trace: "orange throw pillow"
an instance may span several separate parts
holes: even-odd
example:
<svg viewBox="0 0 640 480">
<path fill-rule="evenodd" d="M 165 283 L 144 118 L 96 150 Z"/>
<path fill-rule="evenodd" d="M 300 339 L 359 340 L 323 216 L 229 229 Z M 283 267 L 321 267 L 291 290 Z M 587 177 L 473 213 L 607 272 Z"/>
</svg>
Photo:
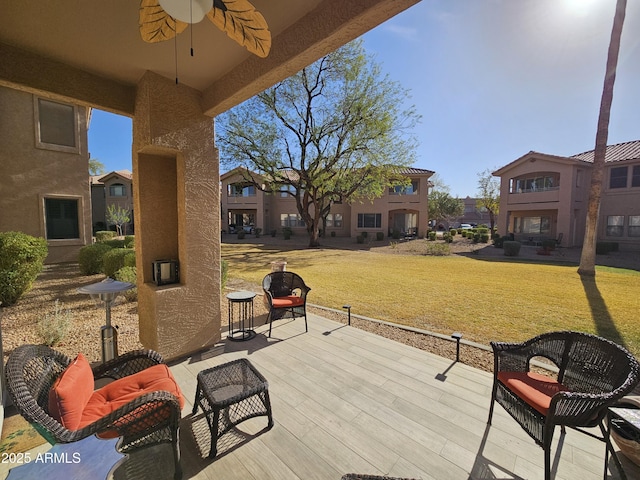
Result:
<svg viewBox="0 0 640 480">
<path fill-rule="evenodd" d="M 48 406 L 50 415 L 65 427 L 70 430 L 78 430 L 81 420 L 83 412 L 94 390 L 94 379 L 92 370 L 89 363 L 81 352 L 60 376 L 53 385 L 49 392 Z"/>
</svg>

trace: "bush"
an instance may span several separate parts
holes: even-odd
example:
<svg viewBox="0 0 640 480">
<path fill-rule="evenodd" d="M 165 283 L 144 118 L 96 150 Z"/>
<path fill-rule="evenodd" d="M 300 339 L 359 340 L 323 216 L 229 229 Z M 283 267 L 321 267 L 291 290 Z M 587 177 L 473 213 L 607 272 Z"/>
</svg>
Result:
<svg viewBox="0 0 640 480">
<path fill-rule="evenodd" d="M 488 243 L 489 241 L 489 234 L 488 232 L 486 233 L 480 233 L 476 234 L 479 235 L 479 239 L 480 243 Z"/>
<path fill-rule="evenodd" d="M 596 254 L 606 254 L 619 251 L 619 244 L 616 242 L 597 242 L 596 245 Z"/>
<path fill-rule="evenodd" d="M 474 244 L 475 243 L 479 243 L 481 238 L 481 234 L 477 232 L 473 232 L 469 238 L 472 238 Z"/>
<path fill-rule="evenodd" d="M 116 272 L 125 266 L 125 258 L 128 254 L 133 253 L 133 249 L 118 248 L 114 248 L 104 254 L 103 259 L 103 266 L 102 271 L 105 275 L 109 277 L 114 278 Z"/>
<path fill-rule="evenodd" d="M 428 240 L 431 241 L 435 241 L 436 239 L 437 233 L 434 231 L 430 231 L 428 234 Z"/>
<path fill-rule="evenodd" d="M 501 236 L 503 237 L 498 236 L 497 238 L 494 238 L 494 246 L 497 248 L 503 248 L 503 245 L 505 241 L 509 241 L 511 237 L 507 236 Z"/>
<path fill-rule="evenodd" d="M 277 231 L 276 229 L 272 229 L 270 232 L 271 237 L 276 237 Z"/>
<path fill-rule="evenodd" d="M 260 228 L 255 228 L 254 231 L 255 237 L 258 238 L 261 236 L 262 229 Z"/>
<path fill-rule="evenodd" d="M 114 275 L 114 279 L 118 281 L 124 282 L 128 282 L 136 285 L 137 277 L 137 270 L 135 266 L 131 267 L 126 267 L 126 266 L 119 269 Z M 137 287 L 128 290 L 123 293 L 126 300 L 130 302 L 137 302 Z"/>
<path fill-rule="evenodd" d="M 361 234 L 356 237 L 356 239 L 358 244 L 364 244 L 365 237 Z"/>
<path fill-rule="evenodd" d="M 443 241 L 444 239 L 445 243 L 451 243 L 453 242 L 453 238 L 451 234 L 449 232 L 445 232 L 443 236 Z"/>
<path fill-rule="evenodd" d="M 243 239 L 245 238 L 245 234 L 244 230 L 241 230 L 237 232 L 237 238 L 239 239 Z"/>
<path fill-rule="evenodd" d="M 228 280 L 228 276 L 229 266 L 228 261 L 224 260 L 222 260 L 221 267 L 221 287 L 223 291 L 226 287 L 227 282 Z"/>
<path fill-rule="evenodd" d="M 289 227 L 283 227 L 282 230 L 284 239 L 287 240 L 289 240 L 293 233 L 292 229 Z"/>
<path fill-rule="evenodd" d="M 101 273 L 103 269 L 103 256 L 109 251 L 114 248 L 104 243 L 95 243 L 95 244 L 82 247 L 79 252 L 78 262 L 80 270 L 83 275 L 91 275 Z"/>
<path fill-rule="evenodd" d="M 124 257 L 124 267 L 136 267 L 136 258 L 135 251 L 129 251 Z"/>
<path fill-rule="evenodd" d="M 382 232 L 376 232 L 376 241 L 382 241 L 384 238 L 384 233 Z"/>
<path fill-rule="evenodd" d="M 392 232 L 392 238 L 395 240 L 399 240 L 401 236 L 401 232 L 399 230 L 395 229 Z"/>
<path fill-rule="evenodd" d="M 428 243 L 425 253 L 426 255 L 441 256 L 448 256 L 451 252 L 449 243 Z"/>
<path fill-rule="evenodd" d="M 135 248 L 135 236 L 131 235 L 127 235 L 129 236 L 125 236 L 124 241 L 124 248 L 131 248 L 131 249 Z"/>
<path fill-rule="evenodd" d="M 97 231 L 95 235 L 96 239 L 96 242 L 104 242 L 108 240 L 112 239 L 116 236 L 116 232 L 112 231 L 106 231 L 102 230 L 104 231 Z"/>
<path fill-rule="evenodd" d="M 457 234 L 457 230 L 455 229 L 451 229 L 450 228 L 449 233 L 453 238 Z"/>
<path fill-rule="evenodd" d="M 29 290 L 43 267 L 44 261 L 48 253 L 47 243 L 45 239 L 33 237 L 20 232 L 6 232 L 0 234 L 0 302 L 5 306 L 14 304 L 23 294 Z"/>
<path fill-rule="evenodd" d="M 518 256 L 521 247 L 521 243 L 516 241 L 505 241 L 503 242 L 504 254 L 506 256 Z"/>
<path fill-rule="evenodd" d="M 54 346 L 59 343 L 68 331 L 71 323 L 71 313 L 67 310 L 63 310 L 59 302 L 56 298 L 53 314 L 46 313 L 38 322 L 36 329 L 38 334 L 46 346 Z"/>
<path fill-rule="evenodd" d="M 366 239 L 368 236 L 368 232 L 364 231 L 365 232 L 361 232 L 361 235 Z"/>
<path fill-rule="evenodd" d="M 123 239 L 110 239 L 112 240 L 107 240 L 103 242 L 102 243 L 107 245 L 113 248 L 118 248 L 120 249 L 125 248 L 125 240 Z"/>
</svg>

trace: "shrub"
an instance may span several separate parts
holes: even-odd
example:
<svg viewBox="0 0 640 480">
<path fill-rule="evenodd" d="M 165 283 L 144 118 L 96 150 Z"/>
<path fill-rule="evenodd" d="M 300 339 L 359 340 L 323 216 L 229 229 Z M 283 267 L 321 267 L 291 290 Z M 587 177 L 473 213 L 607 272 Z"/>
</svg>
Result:
<svg viewBox="0 0 640 480">
<path fill-rule="evenodd" d="M 96 239 L 96 242 L 104 242 L 108 240 L 112 239 L 116 236 L 116 232 L 114 231 L 106 231 L 102 230 L 104 231 L 97 231 L 95 235 Z"/>
<path fill-rule="evenodd" d="M 399 240 L 401 236 L 401 232 L 399 230 L 395 229 L 394 229 L 392 233 L 392 238 L 395 240 Z"/>
<path fill-rule="evenodd" d="M 136 258 L 135 251 L 129 251 L 124 257 L 124 267 L 136 267 Z"/>
<path fill-rule="evenodd" d="M 42 340 L 44 344 L 51 347 L 59 343 L 68 331 L 71 323 L 71 313 L 67 310 L 63 310 L 59 300 L 56 299 L 53 314 L 45 313 L 43 317 L 38 321 L 36 329 L 38 334 Z"/>
<path fill-rule="evenodd" d="M 507 236 L 499 236 L 496 238 L 494 238 L 494 246 L 497 248 L 503 248 L 503 245 L 505 241 L 509 241 L 511 237 Z"/>
<path fill-rule="evenodd" d="M 271 237 L 276 237 L 277 231 L 276 229 L 272 229 L 270 232 Z"/>
<path fill-rule="evenodd" d="M 516 241 L 505 241 L 503 242 L 504 254 L 506 256 L 518 256 L 521 247 L 521 243 Z"/>
<path fill-rule="evenodd" d="M 428 240 L 431 241 L 435 241 L 437 235 L 435 231 L 430 231 L 428 234 Z"/>
<path fill-rule="evenodd" d="M 596 245 L 596 254 L 606 254 L 619 251 L 619 244 L 616 242 L 597 242 Z"/>
<path fill-rule="evenodd" d="M 455 229 L 451 229 L 450 228 L 449 233 L 453 238 L 457 234 L 457 230 Z"/>
<path fill-rule="evenodd" d="M 365 237 L 361 234 L 356 237 L 356 239 L 358 244 L 364 244 Z"/>
<path fill-rule="evenodd" d="M 0 234 L 0 301 L 5 306 L 14 304 L 23 294 L 29 290 L 43 267 L 44 261 L 48 253 L 47 243 L 44 238 L 36 238 L 20 232 L 6 232 Z"/>
<path fill-rule="evenodd" d="M 241 230 L 237 232 L 237 238 L 239 239 L 243 239 L 245 238 L 245 234 L 244 230 Z"/>
<path fill-rule="evenodd" d="M 445 243 L 451 243 L 453 242 L 453 238 L 451 234 L 448 232 L 446 232 L 443 236 L 443 241 L 444 239 Z"/>
<path fill-rule="evenodd" d="M 479 235 L 479 239 L 480 243 L 488 243 L 489 241 L 489 234 L 488 232 L 486 233 L 480 233 L 476 234 Z"/>
<path fill-rule="evenodd" d="M 473 232 L 469 238 L 471 238 L 473 239 L 473 243 L 479 243 L 481 238 L 481 234 L 477 232 Z"/>
<path fill-rule="evenodd" d="M 135 266 L 131 267 L 126 266 L 119 269 L 114 275 L 115 280 L 123 282 L 128 282 L 136 285 L 137 277 L 137 270 Z M 137 302 L 137 286 L 124 292 L 123 294 L 126 300 L 130 302 Z"/>
<path fill-rule="evenodd" d="M 133 249 L 118 248 L 114 248 L 104 254 L 103 259 L 103 267 L 102 271 L 105 275 L 109 277 L 114 278 L 116 272 L 125 266 L 124 262 L 127 255 L 133 252 Z"/>
<path fill-rule="evenodd" d="M 292 229 L 289 227 L 283 227 L 282 230 L 284 239 L 287 240 L 289 240 L 293 233 Z"/>
<path fill-rule="evenodd" d="M 255 228 L 254 233 L 256 238 L 259 238 L 261 235 L 262 229 L 260 228 Z"/>
<path fill-rule="evenodd" d="M 228 281 L 228 277 L 229 265 L 227 260 L 222 260 L 221 267 L 221 287 L 223 291 L 226 287 L 227 281 Z"/>
<path fill-rule="evenodd" d="M 78 260 L 80 270 L 83 275 L 91 275 L 103 272 L 103 255 L 114 248 L 104 243 L 96 243 L 80 248 Z"/>
<path fill-rule="evenodd" d="M 425 255 L 442 256 L 448 256 L 451 252 L 449 243 L 428 243 L 425 251 Z"/>
<path fill-rule="evenodd" d="M 110 239 L 112 240 L 107 240 L 103 242 L 101 242 L 113 248 L 121 248 L 119 249 L 125 248 L 125 240 L 123 239 Z"/>
<path fill-rule="evenodd" d="M 124 241 L 124 248 L 129 248 L 133 249 L 135 246 L 135 236 L 131 235 L 127 235 L 129 236 L 125 236 Z"/>
<path fill-rule="evenodd" d="M 376 241 L 382 241 L 384 238 L 384 233 L 382 232 L 376 232 Z"/>
<path fill-rule="evenodd" d="M 365 238 L 369 237 L 368 236 L 368 232 L 364 231 L 365 232 L 361 232 L 361 235 Z"/>
</svg>

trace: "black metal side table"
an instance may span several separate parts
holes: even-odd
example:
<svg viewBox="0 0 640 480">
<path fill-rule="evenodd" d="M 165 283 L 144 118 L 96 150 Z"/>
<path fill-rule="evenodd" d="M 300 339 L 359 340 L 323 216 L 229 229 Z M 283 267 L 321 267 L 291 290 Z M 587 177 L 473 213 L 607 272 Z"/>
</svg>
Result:
<svg viewBox="0 0 640 480">
<path fill-rule="evenodd" d="M 256 293 L 248 291 L 239 291 L 227 294 L 226 297 L 228 300 L 228 312 L 229 316 L 228 339 L 234 341 L 244 341 L 249 340 L 255 336 L 254 325 L 254 312 L 253 303 Z M 237 323 L 237 329 L 234 329 L 234 323 Z"/>
</svg>

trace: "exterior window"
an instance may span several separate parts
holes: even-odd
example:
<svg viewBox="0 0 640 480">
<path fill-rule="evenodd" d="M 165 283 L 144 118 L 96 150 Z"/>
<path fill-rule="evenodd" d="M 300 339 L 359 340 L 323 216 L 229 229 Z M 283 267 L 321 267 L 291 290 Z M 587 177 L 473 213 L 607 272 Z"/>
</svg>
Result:
<svg viewBox="0 0 640 480">
<path fill-rule="evenodd" d="M 255 186 L 248 184 L 229 184 L 228 187 L 228 196 L 235 197 L 246 197 L 255 196 L 256 194 Z"/>
<path fill-rule="evenodd" d="M 625 167 L 616 167 L 610 169 L 610 189 L 619 188 L 627 188 L 627 173 L 628 169 L 625 165 Z"/>
<path fill-rule="evenodd" d="M 328 227 L 341 228 L 343 225 L 343 218 L 342 214 L 338 213 L 334 214 L 328 214 L 327 219 L 326 226 Z"/>
<path fill-rule="evenodd" d="M 559 175 L 543 174 L 538 174 L 538 176 L 525 178 L 513 179 L 510 180 L 510 193 L 524 193 L 545 191 L 552 190 L 557 190 L 559 186 Z"/>
<path fill-rule="evenodd" d="M 412 180 L 410 185 L 400 185 L 392 187 L 388 190 L 390 195 L 417 195 L 419 187 L 419 180 Z"/>
<path fill-rule="evenodd" d="M 75 106 L 60 103 L 40 98 L 37 98 L 35 103 L 36 117 L 36 139 L 37 147 L 71 152 L 75 153 L 79 151 L 78 139 L 77 111 Z"/>
<path fill-rule="evenodd" d="M 516 233 L 539 235 L 544 234 L 549 234 L 550 232 L 551 217 L 547 216 L 541 216 L 539 217 L 526 217 L 516 218 Z"/>
<path fill-rule="evenodd" d="M 283 197 L 291 197 L 291 195 L 295 195 L 295 187 L 292 185 L 284 185 L 280 187 L 280 196 Z"/>
<path fill-rule="evenodd" d="M 640 215 L 636 216 L 629 216 L 628 232 L 628 236 L 631 237 L 640 237 Z"/>
<path fill-rule="evenodd" d="M 607 219 L 606 235 L 614 237 L 622 237 L 624 229 L 624 216 L 608 216 Z"/>
<path fill-rule="evenodd" d="M 357 228 L 381 228 L 381 221 L 382 215 L 379 213 L 372 214 L 362 213 L 358 213 Z"/>
<path fill-rule="evenodd" d="M 109 186 L 109 195 L 113 197 L 125 197 L 127 193 L 125 185 L 121 184 L 114 184 Z"/>
<path fill-rule="evenodd" d="M 78 205 L 78 200 L 72 199 L 45 198 L 46 236 L 48 240 L 65 239 L 79 239 Z"/>
<path fill-rule="evenodd" d="M 632 182 L 631 186 L 634 187 L 640 187 L 640 165 L 635 165 L 634 167 L 633 165 L 632 176 Z"/>
<path fill-rule="evenodd" d="M 305 226 L 304 222 L 299 214 L 281 214 L 281 227 L 303 227 Z"/>
</svg>

